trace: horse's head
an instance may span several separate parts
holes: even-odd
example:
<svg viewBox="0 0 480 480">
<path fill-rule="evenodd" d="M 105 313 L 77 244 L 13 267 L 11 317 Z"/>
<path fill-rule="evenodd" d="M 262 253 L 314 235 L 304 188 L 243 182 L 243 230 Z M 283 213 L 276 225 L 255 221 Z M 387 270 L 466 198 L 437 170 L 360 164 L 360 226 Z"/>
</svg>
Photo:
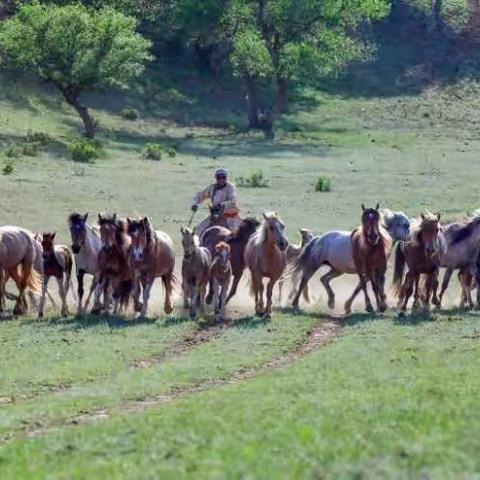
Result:
<svg viewBox="0 0 480 480">
<path fill-rule="evenodd" d="M 440 215 L 438 212 L 436 215 L 429 212 L 424 213 L 426 214 L 421 214 L 421 221 L 418 234 L 418 240 L 423 244 L 426 255 L 430 257 L 434 256 L 437 252 L 438 248 L 438 238 L 441 231 L 440 219 Z"/>
<path fill-rule="evenodd" d="M 102 243 L 102 247 L 106 252 L 110 251 L 115 243 L 117 230 L 117 217 L 115 212 L 113 215 L 100 214 L 99 212 L 98 217 L 98 223 L 100 227 L 100 235 Z"/>
<path fill-rule="evenodd" d="M 255 233 L 261 224 L 255 217 L 248 217 L 243 219 L 242 219 L 238 228 L 236 236 L 240 238 L 248 239 Z"/>
<path fill-rule="evenodd" d="M 273 212 L 263 214 L 264 222 L 264 227 L 266 235 L 265 239 L 267 243 L 275 243 L 281 251 L 285 251 L 287 249 L 289 242 L 285 235 L 285 226 L 282 221 L 278 218 L 277 214 Z"/>
<path fill-rule="evenodd" d="M 199 243 L 198 237 L 191 228 L 185 228 L 181 227 L 182 241 L 182 245 L 184 252 L 184 257 L 189 258 Z"/>
<path fill-rule="evenodd" d="M 300 228 L 299 231 L 301 235 L 301 246 L 302 248 L 306 246 L 313 238 L 314 237 L 314 233 L 310 230 L 305 228 Z"/>
<path fill-rule="evenodd" d="M 380 211 L 384 225 L 394 241 L 405 241 L 409 239 L 410 233 L 410 226 L 411 222 L 407 215 L 402 212 L 393 212 L 388 209 L 382 209 Z"/>
<path fill-rule="evenodd" d="M 230 259 L 230 247 L 227 243 L 223 242 L 219 242 L 215 247 L 215 250 L 216 256 L 219 260 L 221 268 L 226 268 Z"/>
<path fill-rule="evenodd" d="M 74 254 L 78 254 L 85 243 L 87 234 L 86 226 L 86 222 L 88 217 L 88 212 L 84 215 L 77 213 L 72 213 L 69 217 L 69 223 L 72 242 L 72 250 Z"/>
<path fill-rule="evenodd" d="M 374 246 L 378 244 L 381 238 L 380 229 L 380 221 L 379 204 L 377 204 L 375 208 L 366 208 L 362 203 L 362 228 L 366 239 L 368 243 Z"/>
<path fill-rule="evenodd" d="M 221 224 L 225 222 L 225 218 L 224 213 L 225 208 L 222 204 L 219 204 L 215 205 L 211 205 L 209 206 L 210 214 L 210 222 L 212 226 Z"/>
<path fill-rule="evenodd" d="M 143 219 L 137 220 L 131 220 L 127 217 L 127 231 L 131 239 L 131 249 L 133 260 L 137 262 L 143 261 L 145 249 L 147 248 L 151 238 L 151 226 L 148 217 L 144 217 Z"/>
<path fill-rule="evenodd" d="M 49 232 L 43 232 L 41 240 L 42 249 L 43 251 L 42 255 L 44 259 L 46 259 L 50 257 L 54 252 L 54 241 L 56 234 L 56 232 L 51 233 Z"/>
</svg>

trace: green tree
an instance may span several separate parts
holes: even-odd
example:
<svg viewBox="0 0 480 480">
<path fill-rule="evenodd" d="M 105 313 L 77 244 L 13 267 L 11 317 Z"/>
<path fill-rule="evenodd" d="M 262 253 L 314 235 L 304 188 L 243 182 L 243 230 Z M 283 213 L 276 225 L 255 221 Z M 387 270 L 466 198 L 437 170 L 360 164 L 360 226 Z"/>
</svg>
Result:
<svg viewBox="0 0 480 480">
<path fill-rule="evenodd" d="M 248 109 L 248 121 L 251 128 L 271 128 L 276 118 L 286 107 L 288 89 L 290 85 L 317 81 L 321 76 L 338 72 L 351 60 L 368 54 L 368 45 L 362 42 L 357 34 L 360 27 L 374 20 L 380 19 L 389 13 L 390 0 L 232 0 L 223 21 L 225 35 L 233 39 L 233 50 L 230 57 L 236 75 L 244 79 Z M 273 87 L 275 94 L 270 106 L 262 109 L 259 104 L 258 85 L 261 81 L 266 82 Z M 263 119 L 259 118 L 260 109 L 266 113 Z"/>
<path fill-rule="evenodd" d="M 0 45 L 4 58 L 15 67 L 33 72 L 42 79 L 55 85 L 63 95 L 68 104 L 74 107 L 84 122 L 86 137 L 94 137 L 96 125 L 88 109 L 81 101 L 83 92 L 123 85 L 143 72 L 146 64 L 150 59 L 150 42 L 136 32 L 136 20 L 112 9 L 107 8 L 99 10 L 88 9 L 82 3 L 63 6 L 35 4 L 22 6 L 15 16 L 0 24 Z"/>
</svg>

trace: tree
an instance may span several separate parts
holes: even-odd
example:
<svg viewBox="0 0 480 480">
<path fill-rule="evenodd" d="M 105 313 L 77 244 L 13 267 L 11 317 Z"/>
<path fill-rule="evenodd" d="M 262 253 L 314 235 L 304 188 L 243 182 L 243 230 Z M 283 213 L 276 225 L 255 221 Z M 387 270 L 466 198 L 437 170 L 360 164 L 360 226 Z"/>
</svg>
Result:
<svg viewBox="0 0 480 480">
<path fill-rule="evenodd" d="M 84 92 L 117 86 L 123 86 L 131 79 L 141 74 L 150 58 L 149 49 L 151 43 L 136 32 L 136 20 L 109 8 L 98 10 L 88 9 L 82 3 L 63 6 L 35 4 L 22 6 L 16 15 L 0 24 L 0 47 L 5 58 L 14 66 L 34 73 L 42 79 L 55 85 L 63 95 L 67 103 L 75 109 L 84 123 L 86 136 L 91 138 L 95 136 L 96 125 L 88 109 L 81 101 L 81 97 Z"/>
<path fill-rule="evenodd" d="M 236 75 L 242 78 L 245 83 L 248 112 L 249 128 L 272 128 L 275 120 L 286 107 L 289 86 L 316 81 L 323 75 L 338 72 L 349 61 L 366 55 L 370 49 L 355 34 L 360 26 L 387 15 L 389 10 L 389 0 L 231 0 L 230 6 L 223 19 L 225 35 L 233 39 L 233 50 L 230 57 Z M 274 97 L 270 107 L 262 109 L 259 102 L 258 85 L 262 81 L 273 87 Z M 259 115 L 260 110 L 265 112 L 264 118 L 260 120 Z"/>
</svg>

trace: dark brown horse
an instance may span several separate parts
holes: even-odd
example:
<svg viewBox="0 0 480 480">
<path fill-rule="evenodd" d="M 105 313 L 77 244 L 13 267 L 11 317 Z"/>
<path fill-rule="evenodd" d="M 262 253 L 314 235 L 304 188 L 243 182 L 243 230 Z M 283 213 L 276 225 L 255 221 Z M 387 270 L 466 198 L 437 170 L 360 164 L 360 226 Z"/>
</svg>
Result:
<svg viewBox="0 0 480 480">
<path fill-rule="evenodd" d="M 110 284 L 113 292 L 113 302 L 114 306 L 113 313 L 118 314 L 120 310 L 127 308 L 133 290 L 134 280 L 134 275 L 129 258 L 129 250 L 131 242 L 127 232 L 127 226 L 125 221 L 117 218 L 116 214 L 110 215 L 106 215 L 98 214 L 98 221 L 102 243 L 102 247 L 98 255 L 98 264 L 100 272 L 100 278 L 95 291 L 95 299 L 93 313 L 100 313 L 100 295 L 106 283 Z M 108 309 L 108 302 L 104 307 Z"/>
<path fill-rule="evenodd" d="M 201 245 L 209 249 L 213 257 L 216 252 L 215 248 L 218 243 L 224 241 L 230 246 L 230 260 L 232 268 L 233 280 L 227 300 L 227 303 L 236 293 L 240 281 L 246 266 L 244 258 L 244 251 L 249 239 L 257 230 L 261 223 L 255 217 L 247 217 L 241 221 L 240 225 L 235 235 L 229 230 L 223 227 L 211 227 L 204 232 L 200 240 Z M 211 287 L 206 300 L 209 305 L 213 297 L 213 291 Z"/>
<path fill-rule="evenodd" d="M 345 312 L 350 314 L 352 302 L 361 289 L 364 293 L 367 312 L 371 313 L 374 311 L 368 294 L 367 283 L 370 282 L 375 295 L 377 306 L 380 312 L 385 311 L 387 307 L 385 289 L 385 276 L 388 258 L 392 247 L 393 242 L 387 231 L 383 229 L 380 222 L 381 218 L 379 211 L 379 204 L 374 208 L 367 208 L 362 204 L 362 225 L 352 232 L 351 237 L 353 257 L 356 270 L 359 277 L 359 283 L 351 296 L 347 301 L 345 305 Z"/>
<path fill-rule="evenodd" d="M 412 228 L 411 240 L 399 243 L 396 250 L 393 286 L 399 300 L 399 306 L 402 315 L 406 310 L 409 298 L 414 291 L 414 303 L 412 307 L 413 312 L 417 311 L 420 306 L 421 289 L 419 285 L 421 274 L 426 274 L 425 291 L 422 298 L 425 310 L 429 310 L 430 297 L 433 291 L 432 302 L 436 305 L 440 304 L 436 293 L 438 285 L 438 263 L 439 247 L 444 243 L 438 240 L 443 235 L 440 223 L 440 214 L 434 215 L 427 213 L 421 215 L 421 221 Z M 403 282 L 405 264 L 408 264 L 408 272 Z"/>
</svg>

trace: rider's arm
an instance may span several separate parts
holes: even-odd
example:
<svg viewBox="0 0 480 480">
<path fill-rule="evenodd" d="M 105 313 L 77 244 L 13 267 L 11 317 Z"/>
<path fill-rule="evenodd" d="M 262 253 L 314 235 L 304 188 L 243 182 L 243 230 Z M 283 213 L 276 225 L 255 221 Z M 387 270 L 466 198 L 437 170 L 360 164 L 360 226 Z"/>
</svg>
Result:
<svg viewBox="0 0 480 480">
<path fill-rule="evenodd" d="M 194 197 L 192 201 L 192 206 L 197 205 L 203 203 L 206 199 L 211 198 L 211 191 L 212 189 L 210 185 L 203 190 L 197 193 Z"/>
<path fill-rule="evenodd" d="M 234 185 L 230 183 L 227 187 L 227 191 L 226 200 L 221 204 L 227 209 L 238 209 L 238 198 L 236 189 Z"/>
</svg>

